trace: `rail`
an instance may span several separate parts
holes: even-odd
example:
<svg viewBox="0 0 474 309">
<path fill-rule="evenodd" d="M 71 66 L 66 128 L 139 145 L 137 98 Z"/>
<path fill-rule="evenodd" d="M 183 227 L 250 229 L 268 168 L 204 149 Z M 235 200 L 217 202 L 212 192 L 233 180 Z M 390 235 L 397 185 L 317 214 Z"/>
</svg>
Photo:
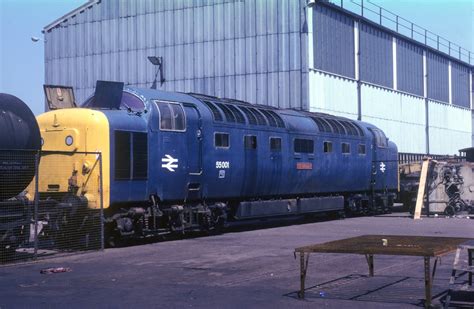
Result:
<svg viewBox="0 0 474 309">
<path fill-rule="evenodd" d="M 462 162 L 466 160 L 466 158 L 465 154 L 457 155 L 435 155 L 431 154 L 413 153 L 398 153 L 398 163 L 400 164 L 404 164 L 418 162 L 422 161 L 424 158 L 428 157 L 435 160 L 442 161 L 449 161 Z"/>
</svg>

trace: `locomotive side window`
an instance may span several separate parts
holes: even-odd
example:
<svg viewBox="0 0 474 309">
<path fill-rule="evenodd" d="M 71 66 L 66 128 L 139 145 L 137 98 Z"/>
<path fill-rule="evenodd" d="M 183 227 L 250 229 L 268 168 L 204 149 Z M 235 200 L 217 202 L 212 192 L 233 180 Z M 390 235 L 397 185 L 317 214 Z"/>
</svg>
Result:
<svg viewBox="0 0 474 309">
<path fill-rule="evenodd" d="M 177 103 L 161 102 L 155 101 L 156 104 L 159 110 L 160 116 L 160 129 L 168 131 L 185 131 L 186 126 L 185 121 L 185 114 L 183 109 L 181 105 Z"/>
<path fill-rule="evenodd" d="M 326 141 L 323 144 L 323 149 L 324 153 L 328 153 L 332 152 L 332 142 Z"/>
<path fill-rule="evenodd" d="M 249 136 L 244 136 L 244 144 L 246 149 L 256 149 L 257 147 L 257 138 L 256 136 L 252 136 L 248 135 Z"/>
<path fill-rule="evenodd" d="M 296 138 L 294 141 L 294 152 L 297 153 L 313 153 L 314 151 L 314 144 L 313 140 L 307 139 L 302 139 Z"/>
<path fill-rule="evenodd" d="M 351 150 L 350 152 L 350 144 L 348 143 L 343 142 L 342 144 L 341 142 L 341 149 L 343 154 L 350 154 Z"/>
<path fill-rule="evenodd" d="M 271 139 L 270 137 L 270 150 L 273 151 L 281 151 L 281 138 L 276 137 L 272 137 Z"/>
<path fill-rule="evenodd" d="M 358 147 L 358 153 L 361 155 L 365 155 L 366 153 L 366 145 L 364 144 L 359 144 Z"/>
<path fill-rule="evenodd" d="M 230 147 L 229 138 L 229 134 L 227 133 L 215 133 L 214 143 L 216 148 L 228 148 Z"/>
</svg>

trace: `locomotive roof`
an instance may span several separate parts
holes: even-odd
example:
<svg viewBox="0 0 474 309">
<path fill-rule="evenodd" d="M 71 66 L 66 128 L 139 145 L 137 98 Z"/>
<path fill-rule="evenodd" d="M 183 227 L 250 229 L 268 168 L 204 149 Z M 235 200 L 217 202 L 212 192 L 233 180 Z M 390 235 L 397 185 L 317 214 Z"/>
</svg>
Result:
<svg viewBox="0 0 474 309">
<path fill-rule="evenodd" d="M 174 101 L 184 103 L 191 103 L 204 105 L 209 109 L 213 117 L 214 121 L 218 122 L 245 125 L 270 126 L 270 127 L 296 129 L 305 131 L 311 129 L 316 125 L 320 132 L 359 136 L 364 136 L 365 134 L 360 122 L 346 118 L 322 113 L 313 112 L 291 109 L 284 109 L 258 104 L 252 104 L 241 100 L 217 97 L 204 94 L 160 91 L 160 90 L 126 87 L 125 91 L 132 93 L 138 96 L 145 102 L 155 100 Z"/>
</svg>

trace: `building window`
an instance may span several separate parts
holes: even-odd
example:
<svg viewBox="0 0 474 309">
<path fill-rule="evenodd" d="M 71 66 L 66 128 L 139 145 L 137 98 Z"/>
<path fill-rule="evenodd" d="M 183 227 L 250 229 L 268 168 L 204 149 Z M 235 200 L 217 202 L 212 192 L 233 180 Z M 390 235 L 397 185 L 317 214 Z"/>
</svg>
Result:
<svg viewBox="0 0 474 309">
<path fill-rule="evenodd" d="M 185 131 L 185 114 L 183 108 L 179 103 L 159 102 L 155 101 L 160 113 L 160 130 L 173 131 Z"/>
<path fill-rule="evenodd" d="M 361 155 L 365 155 L 366 153 L 366 145 L 364 144 L 359 144 L 358 147 L 358 153 Z"/>
<path fill-rule="evenodd" d="M 350 144 L 348 143 L 343 142 L 342 144 L 341 142 L 342 153 L 345 154 L 350 154 Z"/>
<path fill-rule="evenodd" d="M 216 148 L 228 148 L 230 147 L 229 138 L 229 134 L 227 133 L 215 133 L 215 137 L 214 142 Z"/>
<path fill-rule="evenodd" d="M 323 149 L 324 153 L 331 153 L 333 151 L 332 142 L 326 141 L 323 144 Z"/>
<path fill-rule="evenodd" d="M 298 138 L 294 140 L 294 152 L 297 153 L 313 153 L 314 151 L 314 144 L 313 140 L 307 139 L 298 139 Z"/>
<path fill-rule="evenodd" d="M 256 149 L 257 147 L 257 137 L 255 136 L 244 136 L 244 141 L 245 149 Z"/>
<path fill-rule="evenodd" d="M 281 151 L 281 138 L 276 137 L 272 137 L 271 139 L 270 137 L 270 150 L 273 151 Z"/>
</svg>

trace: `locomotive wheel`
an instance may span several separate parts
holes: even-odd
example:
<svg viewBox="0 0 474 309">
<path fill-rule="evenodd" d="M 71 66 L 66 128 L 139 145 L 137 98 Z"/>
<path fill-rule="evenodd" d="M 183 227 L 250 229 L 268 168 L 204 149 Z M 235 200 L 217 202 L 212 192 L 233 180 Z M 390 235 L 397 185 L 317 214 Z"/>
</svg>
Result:
<svg viewBox="0 0 474 309">
<path fill-rule="evenodd" d="M 444 215 L 450 216 L 454 216 L 455 214 L 455 208 L 453 206 L 449 205 L 445 208 L 444 213 L 446 214 Z"/>
</svg>

